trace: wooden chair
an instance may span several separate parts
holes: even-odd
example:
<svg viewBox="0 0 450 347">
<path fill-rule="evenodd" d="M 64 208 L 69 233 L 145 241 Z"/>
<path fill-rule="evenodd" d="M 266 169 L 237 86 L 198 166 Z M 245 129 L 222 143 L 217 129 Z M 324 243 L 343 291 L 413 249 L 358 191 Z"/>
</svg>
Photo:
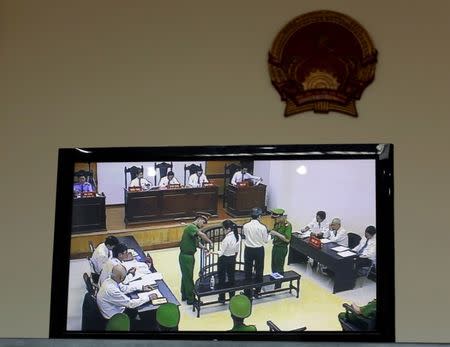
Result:
<svg viewBox="0 0 450 347">
<path fill-rule="evenodd" d="M 348 247 L 351 249 L 355 248 L 359 243 L 361 240 L 361 236 L 355 233 L 350 232 L 347 234 L 348 238 Z"/>
<path fill-rule="evenodd" d="M 283 331 L 280 328 L 271 321 L 270 320 L 265 323 L 269 326 L 270 333 L 271 332 L 276 332 Z M 308 328 L 304 327 L 303 327 L 292 330 L 288 330 L 288 331 L 297 332 L 301 332 L 306 330 Z"/>
<path fill-rule="evenodd" d="M 224 186 L 223 203 L 223 207 L 225 207 L 226 203 L 226 198 L 227 188 L 230 183 L 233 176 L 235 172 L 241 170 L 241 166 L 237 164 L 232 163 L 224 166 Z"/>
<path fill-rule="evenodd" d="M 141 167 L 134 166 L 127 168 L 128 167 L 124 167 L 125 184 L 124 186 L 126 190 L 128 187 L 128 182 L 130 182 L 138 176 L 139 171 L 145 172 L 144 171 L 143 165 L 141 165 Z M 127 173 L 131 174 L 130 175 L 130 179 L 128 181 L 127 177 Z"/>
<path fill-rule="evenodd" d="M 202 166 L 202 164 L 198 165 L 194 164 L 189 165 L 189 166 L 185 164 L 184 167 L 184 185 L 186 186 L 187 181 L 187 177 L 189 178 L 192 174 L 196 173 L 199 171 L 203 171 Z M 187 174 L 188 172 L 188 176 Z"/>
<path fill-rule="evenodd" d="M 172 170 L 173 170 L 173 162 L 169 163 L 163 162 L 162 163 L 156 164 L 157 163 L 154 164 L 155 172 L 155 185 L 156 187 L 161 179 L 161 178 L 166 176 L 169 169 Z M 156 172 L 160 173 L 159 174 L 159 179 L 157 183 L 157 177 Z"/>
</svg>

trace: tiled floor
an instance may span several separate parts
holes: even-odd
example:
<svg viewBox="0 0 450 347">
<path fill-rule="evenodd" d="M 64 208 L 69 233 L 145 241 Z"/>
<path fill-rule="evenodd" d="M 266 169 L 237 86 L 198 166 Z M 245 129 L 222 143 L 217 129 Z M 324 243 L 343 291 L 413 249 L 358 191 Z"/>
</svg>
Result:
<svg viewBox="0 0 450 347">
<path fill-rule="evenodd" d="M 332 280 L 324 275 L 312 271 L 309 266 L 301 264 L 292 264 L 286 267 L 286 270 L 292 269 L 302 275 L 300 295 L 300 299 L 296 299 L 294 295 L 282 293 L 270 296 L 254 301 L 251 317 L 245 320 L 250 324 L 255 324 L 259 330 L 267 330 L 266 320 L 271 320 L 283 330 L 294 329 L 304 325 L 310 330 L 340 330 L 337 314 L 343 310 L 342 303 L 347 302 L 355 302 L 359 304 L 364 304 L 376 297 L 376 285 L 373 281 L 358 279 L 354 290 L 332 294 Z M 228 305 L 213 305 L 202 308 L 201 318 L 196 318 L 191 306 L 187 306 L 183 301 L 181 308 L 180 330 L 228 330 L 232 325 L 228 310 Z M 87 260 L 71 260 L 68 306 L 67 330 L 79 330 L 81 326 L 81 310 L 83 297 L 86 291 L 82 277 L 84 272 L 90 272 Z M 166 282 L 180 301 L 180 272 L 178 264 L 178 248 L 152 251 L 152 256 L 156 267 L 163 275 Z M 269 244 L 266 249 L 265 266 L 265 273 L 270 273 L 270 257 L 271 247 Z M 198 261 L 193 273 L 198 273 Z"/>
</svg>

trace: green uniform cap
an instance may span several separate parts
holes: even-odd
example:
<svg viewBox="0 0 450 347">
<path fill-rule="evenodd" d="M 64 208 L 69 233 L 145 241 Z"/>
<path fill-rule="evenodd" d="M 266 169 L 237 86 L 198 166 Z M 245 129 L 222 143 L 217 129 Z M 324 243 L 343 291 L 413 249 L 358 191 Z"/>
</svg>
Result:
<svg viewBox="0 0 450 347">
<path fill-rule="evenodd" d="M 111 317 L 108 322 L 106 327 L 106 331 L 129 331 L 130 329 L 130 320 L 127 314 L 123 313 L 118 313 Z"/>
<path fill-rule="evenodd" d="M 233 297 L 230 301 L 229 308 L 232 315 L 238 318 L 246 318 L 250 316 L 251 312 L 251 303 L 248 297 L 244 295 L 238 295 Z"/>
<path fill-rule="evenodd" d="M 271 212 L 273 217 L 279 217 L 284 215 L 285 211 L 284 209 L 279 208 L 275 208 L 271 210 Z"/>
<path fill-rule="evenodd" d="M 164 327 L 169 328 L 173 328 L 178 326 L 180 318 L 180 313 L 179 309 L 177 305 L 172 303 L 166 303 L 159 306 L 159 307 L 156 312 L 156 319 L 158 323 L 159 324 Z"/>
</svg>

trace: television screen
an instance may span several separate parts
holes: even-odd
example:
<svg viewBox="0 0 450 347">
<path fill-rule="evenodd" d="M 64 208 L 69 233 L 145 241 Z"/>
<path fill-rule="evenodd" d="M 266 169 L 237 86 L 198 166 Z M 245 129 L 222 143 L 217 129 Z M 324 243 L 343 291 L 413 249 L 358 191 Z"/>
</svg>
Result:
<svg viewBox="0 0 450 347">
<path fill-rule="evenodd" d="M 255 340 L 270 339 L 338 341 L 394 341 L 393 148 L 391 144 L 354 145 L 290 145 L 60 149 L 59 159 L 53 267 L 50 337 L 124 338 L 229 339 Z"/>
</svg>

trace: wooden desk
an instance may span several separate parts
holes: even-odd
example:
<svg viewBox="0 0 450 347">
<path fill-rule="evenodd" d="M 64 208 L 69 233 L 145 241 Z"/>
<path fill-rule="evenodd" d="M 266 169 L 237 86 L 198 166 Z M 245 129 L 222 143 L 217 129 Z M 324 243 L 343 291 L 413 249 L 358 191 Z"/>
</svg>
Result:
<svg viewBox="0 0 450 347">
<path fill-rule="evenodd" d="M 105 196 L 97 196 L 99 197 L 74 198 L 72 208 L 72 233 L 78 233 L 107 230 L 106 229 Z"/>
<path fill-rule="evenodd" d="M 321 264 L 327 267 L 335 273 L 334 282 L 333 293 L 353 289 L 356 281 L 356 274 L 354 268 L 354 261 L 355 257 L 348 257 L 344 258 L 338 255 L 336 251 L 330 249 L 339 245 L 333 242 L 322 244 L 322 248 L 318 249 L 308 244 L 308 238 L 301 238 L 296 234 L 292 234 L 288 259 L 288 264 L 300 262 L 304 259 L 304 255 L 306 255 L 317 261 Z"/>
<path fill-rule="evenodd" d="M 260 184 L 255 186 L 239 187 L 234 186 L 230 184 L 227 186 L 225 194 L 225 208 L 228 214 L 229 214 L 233 217 L 246 216 L 250 215 L 252 208 L 259 207 L 264 213 L 266 210 L 265 198 L 266 196 L 266 185 Z"/>
<path fill-rule="evenodd" d="M 148 191 L 134 192 L 124 191 L 125 195 L 125 225 L 144 223 L 151 221 L 158 221 L 180 219 L 187 219 L 195 217 L 197 211 L 202 211 L 210 213 L 217 217 L 218 186 L 210 186 L 212 187 L 194 188 L 158 189 Z"/>
</svg>

